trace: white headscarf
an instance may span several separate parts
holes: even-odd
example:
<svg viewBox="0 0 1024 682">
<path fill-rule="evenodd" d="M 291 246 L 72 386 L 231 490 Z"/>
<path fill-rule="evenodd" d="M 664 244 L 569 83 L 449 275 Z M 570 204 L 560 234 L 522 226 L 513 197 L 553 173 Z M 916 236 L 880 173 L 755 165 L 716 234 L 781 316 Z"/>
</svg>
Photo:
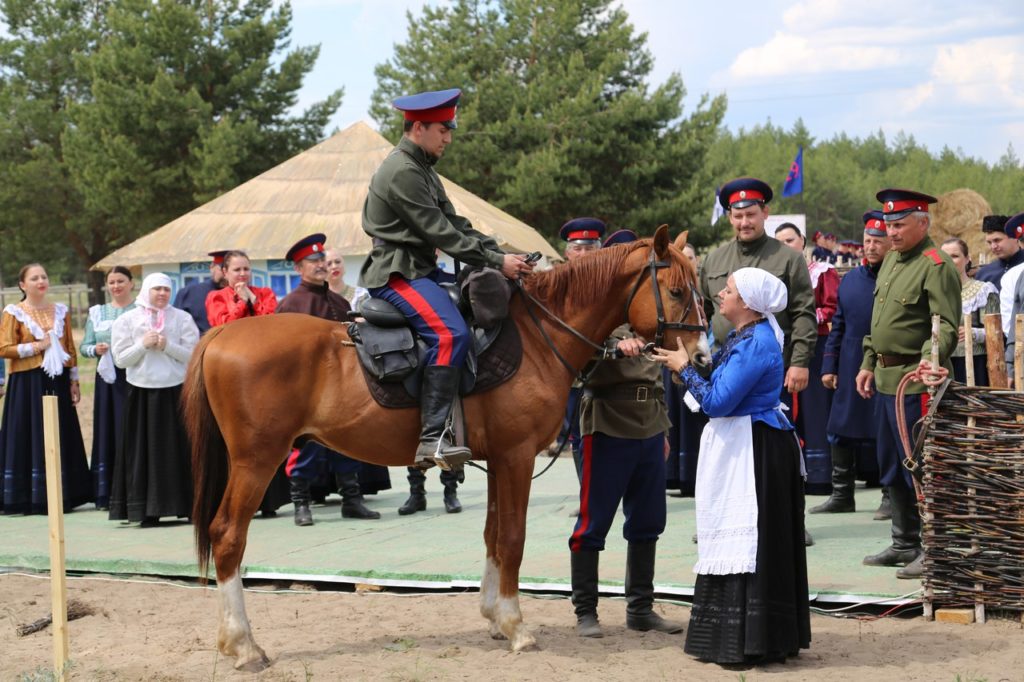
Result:
<svg viewBox="0 0 1024 682">
<path fill-rule="evenodd" d="M 732 275 L 736 283 L 738 293 L 744 302 L 750 309 L 762 314 L 767 318 L 781 350 L 784 340 L 784 335 L 774 315 L 786 308 L 788 300 L 788 292 L 783 282 L 770 273 L 758 268 L 747 267 L 736 270 Z"/>
<path fill-rule="evenodd" d="M 150 300 L 150 290 L 155 287 L 165 287 L 169 289 L 173 289 L 171 279 L 165 273 L 152 273 L 144 278 L 140 291 L 136 299 L 136 305 L 143 310 L 149 315 L 151 323 L 150 328 L 154 331 L 158 332 L 162 330 L 164 325 L 164 315 L 166 308 L 160 309 L 153 306 Z"/>
</svg>

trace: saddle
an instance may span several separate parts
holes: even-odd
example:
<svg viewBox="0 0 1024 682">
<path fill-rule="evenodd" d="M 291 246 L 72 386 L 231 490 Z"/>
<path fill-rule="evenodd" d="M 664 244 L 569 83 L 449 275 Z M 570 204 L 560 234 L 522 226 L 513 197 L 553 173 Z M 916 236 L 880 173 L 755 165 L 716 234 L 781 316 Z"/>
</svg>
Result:
<svg viewBox="0 0 1024 682">
<path fill-rule="evenodd" d="M 354 343 L 368 389 L 380 407 L 396 409 L 419 406 L 419 392 L 427 347 L 398 308 L 383 299 L 370 298 L 363 301 L 359 310 L 349 314 L 357 319 L 349 324 L 348 333 Z M 488 315 L 474 315 L 469 295 L 455 284 L 442 284 L 470 326 L 473 343 L 462 370 L 460 392 L 462 396 L 484 392 L 507 381 L 518 371 L 522 357 L 522 344 L 516 324 L 506 319 L 494 320 L 493 309 Z M 479 317 L 486 317 L 486 327 L 478 323 Z"/>
</svg>

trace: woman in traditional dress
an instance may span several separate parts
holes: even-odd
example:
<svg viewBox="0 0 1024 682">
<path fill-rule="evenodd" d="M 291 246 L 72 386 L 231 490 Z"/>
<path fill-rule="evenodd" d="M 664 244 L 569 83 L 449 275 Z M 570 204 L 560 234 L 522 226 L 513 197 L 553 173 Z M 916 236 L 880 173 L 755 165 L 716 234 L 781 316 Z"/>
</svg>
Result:
<svg viewBox="0 0 1024 682">
<path fill-rule="evenodd" d="M 702 435 L 696 487 L 698 547 L 697 577 L 685 651 L 699 659 L 724 664 L 755 664 L 784 660 L 810 645 L 810 633 L 801 456 L 793 428 L 781 409 L 779 399 L 783 383 L 782 333 L 773 313 L 786 309 L 787 289 L 777 277 L 757 268 L 742 268 L 734 272 L 719 296 L 722 315 L 735 327 L 713 359 L 714 369 L 710 379 L 703 379 L 690 364 L 686 350 L 657 349 L 654 357 L 677 373 L 710 419 Z"/>
<path fill-rule="evenodd" d="M 986 337 L 983 318 L 985 314 L 1000 312 L 999 295 L 993 284 L 968 277 L 968 271 L 971 267 L 968 246 L 962 239 L 953 237 L 944 241 L 940 248 L 950 256 L 957 268 L 961 282 L 962 316 L 970 315 L 972 328 L 974 377 L 975 385 L 986 387 L 989 383 L 987 368 Z M 958 344 L 951 357 L 954 379 L 959 382 L 966 383 L 966 350 L 964 340 L 965 327 L 962 323 L 959 328 L 959 337 Z"/>
<path fill-rule="evenodd" d="M 98 359 L 95 381 L 93 427 L 93 439 L 90 463 L 96 507 L 101 510 L 108 509 L 117 445 L 123 434 L 123 413 L 127 390 L 126 370 L 115 366 L 110 350 L 111 331 L 114 323 L 121 315 L 135 308 L 133 297 L 133 276 L 128 268 L 119 265 L 114 267 L 106 274 L 105 283 L 112 302 L 90 307 L 83 341 L 80 347 L 81 356 Z"/>
<path fill-rule="evenodd" d="M 112 330 L 111 352 L 116 366 L 126 369 L 128 388 L 124 412 L 124 432 L 117 451 L 110 500 L 109 519 L 140 522 L 145 526 L 155 525 L 161 517 L 187 518 L 191 515 L 192 487 L 189 445 L 179 411 L 180 394 L 190 356 L 199 338 L 198 328 L 189 314 L 170 305 L 171 279 L 163 273 L 152 273 L 144 279 L 133 310 L 122 315 L 114 324 Z"/>
<path fill-rule="evenodd" d="M 271 314 L 275 311 L 277 304 L 276 296 L 270 288 L 250 286 L 251 270 L 250 260 L 244 252 L 235 250 L 226 252 L 222 266 L 225 276 L 226 286 L 209 294 L 206 301 L 207 314 L 211 328 L 242 318 Z"/>
<path fill-rule="evenodd" d="M 277 307 L 277 299 L 271 288 L 250 286 L 251 272 L 250 260 L 245 252 L 237 250 L 226 251 L 221 266 L 224 272 L 226 285 L 222 288 L 212 292 L 207 296 L 206 305 L 208 318 L 211 328 L 245 318 L 273 314 Z M 274 517 L 278 508 L 290 502 L 289 484 L 283 463 L 267 488 L 259 508 L 263 517 Z"/>
<path fill-rule="evenodd" d="M 5 514 L 47 514 L 42 395 L 57 395 L 58 403 L 62 474 L 63 506 L 65 512 L 93 500 L 88 465 L 75 406 L 80 399 L 77 363 L 68 308 L 64 303 L 50 303 L 46 297 L 49 287 L 47 272 L 38 262 L 24 266 L 19 273 L 19 287 L 23 293 L 22 302 L 5 306 L 0 320 L 0 357 L 10 359 L 11 364 L 0 432 L 0 472 L 4 480 L 0 493 L 0 509 Z"/>
</svg>

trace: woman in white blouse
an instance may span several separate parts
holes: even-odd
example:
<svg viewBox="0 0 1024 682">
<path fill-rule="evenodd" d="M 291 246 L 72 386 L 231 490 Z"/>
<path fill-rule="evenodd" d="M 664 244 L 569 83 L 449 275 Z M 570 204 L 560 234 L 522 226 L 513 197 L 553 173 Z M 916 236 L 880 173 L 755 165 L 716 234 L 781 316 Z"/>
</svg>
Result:
<svg viewBox="0 0 1024 682">
<path fill-rule="evenodd" d="M 190 356 L 200 336 L 191 315 L 170 305 L 171 280 L 160 272 L 145 277 L 134 309 L 118 318 L 112 329 L 111 352 L 116 365 L 125 369 L 129 385 L 123 423 L 124 432 L 116 454 L 113 483 L 110 500 L 110 520 L 140 521 L 143 526 L 155 525 L 161 517 L 187 518 L 191 512 L 191 477 L 189 445 L 179 413 L 180 394 Z"/>
</svg>

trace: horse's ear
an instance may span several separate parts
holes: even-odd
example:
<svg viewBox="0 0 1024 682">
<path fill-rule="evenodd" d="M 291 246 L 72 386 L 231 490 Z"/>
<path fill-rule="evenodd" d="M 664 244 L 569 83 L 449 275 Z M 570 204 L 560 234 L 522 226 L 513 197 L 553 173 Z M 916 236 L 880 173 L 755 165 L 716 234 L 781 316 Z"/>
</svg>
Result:
<svg viewBox="0 0 1024 682">
<path fill-rule="evenodd" d="M 679 234 L 673 243 L 675 247 L 681 250 L 687 243 L 688 234 L 688 230 Z"/>
<path fill-rule="evenodd" d="M 657 229 L 654 237 L 653 244 L 656 256 L 659 260 L 663 260 L 667 253 L 669 245 L 669 237 L 667 224 L 662 224 Z"/>
</svg>

